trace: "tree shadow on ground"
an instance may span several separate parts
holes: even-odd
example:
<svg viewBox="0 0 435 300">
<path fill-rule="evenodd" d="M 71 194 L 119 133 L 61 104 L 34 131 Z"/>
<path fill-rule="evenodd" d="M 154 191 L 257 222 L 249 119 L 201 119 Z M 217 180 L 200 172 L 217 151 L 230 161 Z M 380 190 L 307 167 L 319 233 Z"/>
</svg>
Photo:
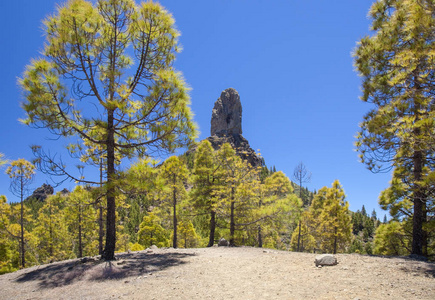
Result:
<svg viewBox="0 0 435 300">
<path fill-rule="evenodd" d="M 400 268 L 403 272 L 413 274 L 411 275 L 418 276 L 423 276 L 428 277 L 435 278 L 435 263 L 427 262 L 416 262 L 415 264 L 404 266 Z"/>
<path fill-rule="evenodd" d="M 408 262 L 411 262 L 411 264 L 407 264 L 401 267 L 400 266 L 400 270 L 406 273 L 412 274 L 415 276 L 422 276 L 435 278 L 435 262 L 431 261 L 427 261 L 427 258 L 420 256 L 395 256 L 373 255 L 369 256 L 376 257 L 387 259 L 403 259 Z"/>
<path fill-rule="evenodd" d="M 54 288 L 69 285 L 79 281 L 95 281 L 118 280 L 130 277 L 136 277 L 149 274 L 154 274 L 171 267 L 181 265 L 186 263 L 183 259 L 190 256 L 196 255 L 192 253 L 177 253 L 173 252 L 157 253 L 147 253 L 143 251 L 140 252 L 120 254 L 116 255 L 116 261 L 110 261 L 106 262 L 99 260 L 92 259 L 84 260 L 77 259 L 63 262 L 59 262 L 44 266 L 38 267 L 34 270 L 25 273 L 17 277 L 15 281 L 20 283 L 32 281 L 37 281 L 40 288 Z"/>
</svg>

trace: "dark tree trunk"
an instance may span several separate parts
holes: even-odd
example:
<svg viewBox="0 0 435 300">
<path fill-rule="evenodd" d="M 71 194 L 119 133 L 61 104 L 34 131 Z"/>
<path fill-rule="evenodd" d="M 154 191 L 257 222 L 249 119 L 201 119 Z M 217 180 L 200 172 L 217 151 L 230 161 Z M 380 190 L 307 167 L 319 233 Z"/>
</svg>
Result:
<svg viewBox="0 0 435 300">
<path fill-rule="evenodd" d="M 82 243 L 82 219 L 81 202 L 79 205 L 79 223 L 78 230 L 79 246 L 79 250 L 78 257 L 81 258 L 83 256 L 82 249 L 83 248 Z"/>
<path fill-rule="evenodd" d="M 103 251 L 103 244 L 104 234 L 103 217 L 103 208 L 100 202 L 99 211 L 99 221 L 98 219 L 99 225 L 99 255 L 102 255 Z"/>
<path fill-rule="evenodd" d="M 173 192 L 173 248 L 177 248 L 177 224 L 176 207 L 177 202 L 176 199 L 176 186 L 175 188 L 176 180 L 176 176 L 177 175 L 173 174 L 173 185 L 174 183 Z"/>
<path fill-rule="evenodd" d="M 262 248 L 263 244 L 262 235 L 262 229 L 261 225 L 258 225 L 258 247 Z M 262 201 L 260 197 L 259 205 L 260 209 L 262 205 Z"/>
<path fill-rule="evenodd" d="M 414 176 L 414 185 L 413 202 L 414 206 L 413 223 L 413 229 L 412 250 L 411 254 L 419 255 L 423 255 L 424 235 L 423 229 L 425 204 L 425 196 L 420 186 L 419 182 L 422 178 L 423 155 L 421 151 L 416 151 L 413 158 Z"/>
<path fill-rule="evenodd" d="M 235 246 L 235 242 L 234 238 L 235 232 L 235 222 L 234 215 L 235 207 L 234 194 L 235 192 L 233 187 L 231 191 L 231 208 L 230 215 L 230 238 L 229 245 L 231 246 Z"/>
<path fill-rule="evenodd" d="M 258 227 L 258 247 L 262 248 L 261 247 L 263 246 L 262 235 L 262 229 L 260 224 Z"/>
<path fill-rule="evenodd" d="M 106 241 L 105 248 L 103 252 L 102 257 L 106 261 L 115 259 L 114 252 L 115 254 L 116 238 L 116 211 L 115 194 L 116 190 L 115 183 L 115 152 L 114 129 L 113 124 L 114 122 L 113 111 L 108 111 L 107 155 L 107 208 L 106 231 Z"/>
<path fill-rule="evenodd" d="M 216 225 L 216 213 L 215 211 L 211 211 L 210 225 L 210 229 L 209 242 L 207 246 L 207 247 L 211 247 L 214 245 L 214 241 Z"/>
<path fill-rule="evenodd" d="M 24 185 L 22 177 L 21 178 L 21 206 L 20 217 L 21 235 L 20 239 L 21 238 L 20 242 L 21 246 L 20 245 L 21 255 L 21 265 L 23 269 L 25 266 L 25 250 L 24 231 L 24 206 L 23 201 L 24 189 Z"/>
<path fill-rule="evenodd" d="M 297 252 L 300 252 L 300 247 L 301 229 L 301 216 L 299 217 L 298 228 L 298 237 L 297 248 Z M 302 195 L 302 178 L 303 180 L 302 174 L 299 174 L 299 197 L 303 204 Z"/>
<path fill-rule="evenodd" d="M 334 227 L 334 241 L 333 250 L 333 254 L 336 254 L 337 252 L 337 227 Z"/>
<path fill-rule="evenodd" d="M 52 219 L 52 204 L 50 200 L 49 205 L 49 241 L 49 248 L 50 262 L 52 259 L 54 250 L 53 249 L 53 236 Z"/>
<path fill-rule="evenodd" d="M 301 230 L 301 217 L 299 218 L 298 227 L 298 237 L 297 248 L 297 252 L 300 252 L 300 246 Z"/>
<path fill-rule="evenodd" d="M 99 209 L 99 217 L 98 221 L 99 227 L 99 255 L 102 255 L 103 251 L 103 241 L 104 235 L 103 216 L 103 212 L 102 201 L 100 198 L 98 207 Z M 103 160 L 104 159 L 100 158 L 100 187 L 102 193 L 103 181 Z"/>
</svg>

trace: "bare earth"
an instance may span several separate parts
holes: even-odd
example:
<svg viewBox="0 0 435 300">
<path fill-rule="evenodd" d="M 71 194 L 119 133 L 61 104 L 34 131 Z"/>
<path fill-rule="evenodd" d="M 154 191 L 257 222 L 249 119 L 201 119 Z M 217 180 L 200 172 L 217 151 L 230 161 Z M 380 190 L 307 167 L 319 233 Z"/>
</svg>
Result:
<svg viewBox="0 0 435 300">
<path fill-rule="evenodd" d="M 110 263 L 93 260 L 72 260 L 29 268 L 0 276 L 0 299 L 353 299 L 435 299 L 435 264 L 403 258 L 391 258 L 344 254 L 336 255 L 340 264 L 330 267 L 317 268 L 314 264 L 315 254 L 299 253 L 247 247 L 231 248 L 220 247 L 202 249 L 158 249 L 119 254 L 116 261 Z"/>
</svg>

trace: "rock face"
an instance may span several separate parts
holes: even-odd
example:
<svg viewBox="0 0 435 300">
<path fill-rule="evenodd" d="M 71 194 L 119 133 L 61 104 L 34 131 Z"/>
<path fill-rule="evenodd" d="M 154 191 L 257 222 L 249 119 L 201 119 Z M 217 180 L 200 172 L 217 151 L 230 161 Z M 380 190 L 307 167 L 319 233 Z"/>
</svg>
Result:
<svg viewBox="0 0 435 300">
<path fill-rule="evenodd" d="M 332 266 L 338 264 L 337 259 L 334 255 L 330 254 L 322 254 L 324 255 L 320 255 L 316 256 L 315 261 L 316 268 L 318 266 Z"/>
<path fill-rule="evenodd" d="M 207 138 L 210 142 L 213 148 L 217 150 L 225 143 L 229 143 L 236 151 L 239 156 L 244 160 L 246 160 L 254 167 L 260 166 L 262 162 L 260 157 L 256 153 L 250 146 L 248 141 L 240 134 L 238 135 L 221 136 L 215 135 Z"/>
<path fill-rule="evenodd" d="M 215 103 L 212 111 L 211 126 L 211 136 L 218 135 L 242 135 L 242 108 L 240 100 L 240 96 L 236 90 L 232 88 L 228 88 L 222 92 L 220 96 Z"/>
<path fill-rule="evenodd" d="M 225 143 L 229 143 L 241 158 L 248 161 L 253 167 L 261 166 L 262 160 L 250 146 L 248 141 L 242 136 L 242 108 L 239 94 L 234 88 L 228 88 L 222 92 L 220 96 L 215 103 L 212 111 L 211 126 L 211 136 L 207 138 L 210 142 L 215 150 L 217 150 Z"/>
<path fill-rule="evenodd" d="M 34 191 L 31 196 L 30 196 L 25 200 L 29 199 L 33 199 L 32 198 L 42 202 L 43 201 L 50 195 L 53 195 L 54 191 L 54 189 L 51 185 L 47 184 L 43 184 L 43 185 L 35 190 Z"/>
</svg>

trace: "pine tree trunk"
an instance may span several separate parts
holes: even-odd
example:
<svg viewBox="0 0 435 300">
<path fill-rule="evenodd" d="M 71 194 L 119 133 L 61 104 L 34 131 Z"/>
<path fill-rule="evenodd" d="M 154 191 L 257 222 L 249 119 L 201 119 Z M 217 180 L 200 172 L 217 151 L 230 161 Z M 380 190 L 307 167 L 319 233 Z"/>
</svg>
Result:
<svg viewBox="0 0 435 300">
<path fill-rule="evenodd" d="M 22 177 L 21 180 L 21 204 L 20 220 L 21 232 L 21 256 L 21 265 L 23 269 L 25 266 L 25 251 L 24 232 L 24 206 L 23 201 L 24 189 L 24 185 Z"/>
<path fill-rule="evenodd" d="M 301 217 L 300 215 L 298 226 L 298 239 L 297 248 L 297 252 L 300 252 L 300 247 L 301 229 Z M 303 204 L 302 195 L 302 174 L 300 174 L 299 179 L 299 197 Z"/>
<path fill-rule="evenodd" d="M 177 175 L 173 174 L 173 185 L 174 183 L 173 192 L 173 248 L 177 248 L 177 224 L 176 207 L 177 202 L 176 199 L 176 185 L 175 187 L 176 181 L 176 176 Z"/>
<path fill-rule="evenodd" d="M 79 205 L 79 220 L 78 232 L 79 246 L 79 250 L 78 257 L 81 258 L 83 256 L 82 249 L 83 248 L 82 243 L 82 221 L 81 202 Z"/>
<path fill-rule="evenodd" d="M 262 233 L 262 229 L 261 225 L 258 225 L 258 247 L 262 248 L 263 246 Z M 261 208 L 262 204 L 262 202 L 261 197 L 259 203 L 259 208 Z"/>
<path fill-rule="evenodd" d="M 421 151 L 416 151 L 413 158 L 414 176 L 414 187 L 413 202 L 414 206 L 413 225 L 413 231 L 412 250 L 411 254 L 419 255 L 423 255 L 424 233 L 423 234 L 424 212 L 424 203 L 425 198 L 424 194 L 421 190 L 419 182 L 421 179 L 422 174 L 423 156 Z"/>
<path fill-rule="evenodd" d="M 53 256 L 53 251 L 54 253 L 53 246 L 53 236 L 52 219 L 52 211 L 51 202 L 50 200 L 49 209 L 49 251 L 50 261 L 52 260 Z"/>
<path fill-rule="evenodd" d="M 99 255 L 102 255 L 103 251 L 103 244 L 104 234 L 103 217 L 103 208 L 100 202 L 99 211 L 99 221 L 98 219 L 99 227 Z"/>
<path fill-rule="evenodd" d="M 300 252 L 300 246 L 301 230 L 301 220 L 299 220 L 298 227 L 298 237 L 297 248 L 297 252 Z"/>
<path fill-rule="evenodd" d="M 207 246 L 208 247 L 212 247 L 214 244 L 215 231 L 216 225 L 216 213 L 215 211 L 211 211 L 210 225 L 210 229 L 209 242 Z"/>
<path fill-rule="evenodd" d="M 234 217 L 235 205 L 234 196 L 235 190 L 234 192 L 234 187 L 232 187 L 231 194 L 231 198 L 230 217 L 230 238 L 229 245 L 231 246 L 235 246 L 235 242 L 234 238 L 235 232 L 235 221 Z"/>
<path fill-rule="evenodd" d="M 107 208 L 106 231 L 106 242 L 102 257 L 106 261 L 115 259 L 114 255 L 115 251 L 116 241 L 116 212 L 115 193 L 116 189 L 115 184 L 115 149 L 114 134 L 113 121 L 114 123 L 113 111 L 108 111 L 108 121 L 107 154 Z"/>
<path fill-rule="evenodd" d="M 337 227 L 334 227 L 334 241 L 333 250 L 333 254 L 336 254 L 337 252 Z"/>
<path fill-rule="evenodd" d="M 258 227 L 258 247 L 262 248 L 263 247 L 262 234 L 262 229 L 260 224 Z"/>
<path fill-rule="evenodd" d="M 102 255 L 103 251 L 103 240 L 104 236 L 103 217 L 103 212 L 102 201 L 100 198 L 98 207 L 99 209 L 99 217 L 98 221 L 99 227 L 99 255 Z M 103 182 L 103 158 L 100 158 L 100 188 L 102 192 Z"/>
<path fill-rule="evenodd" d="M 411 254 L 420 255 L 424 255 L 423 247 L 426 243 L 423 228 L 423 223 L 425 222 L 426 198 L 425 194 L 419 182 L 422 180 L 423 168 L 425 163 L 422 150 L 415 149 L 413 157 L 413 175 L 414 179 L 413 186 L 413 201 L 414 209 L 413 220 L 412 247 Z M 421 104 L 414 98 L 414 108 L 415 122 L 417 122 L 421 119 L 420 114 Z M 416 93 L 421 93 L 419 81 L 416 76 L 414 80 Z M 418 139 L 421 134 L 421 131 L 419 127 L 415 127 L 413 131 L 414 137 Z M 415 147 L 419 147 L 418 143 Z"/>
</svg>

